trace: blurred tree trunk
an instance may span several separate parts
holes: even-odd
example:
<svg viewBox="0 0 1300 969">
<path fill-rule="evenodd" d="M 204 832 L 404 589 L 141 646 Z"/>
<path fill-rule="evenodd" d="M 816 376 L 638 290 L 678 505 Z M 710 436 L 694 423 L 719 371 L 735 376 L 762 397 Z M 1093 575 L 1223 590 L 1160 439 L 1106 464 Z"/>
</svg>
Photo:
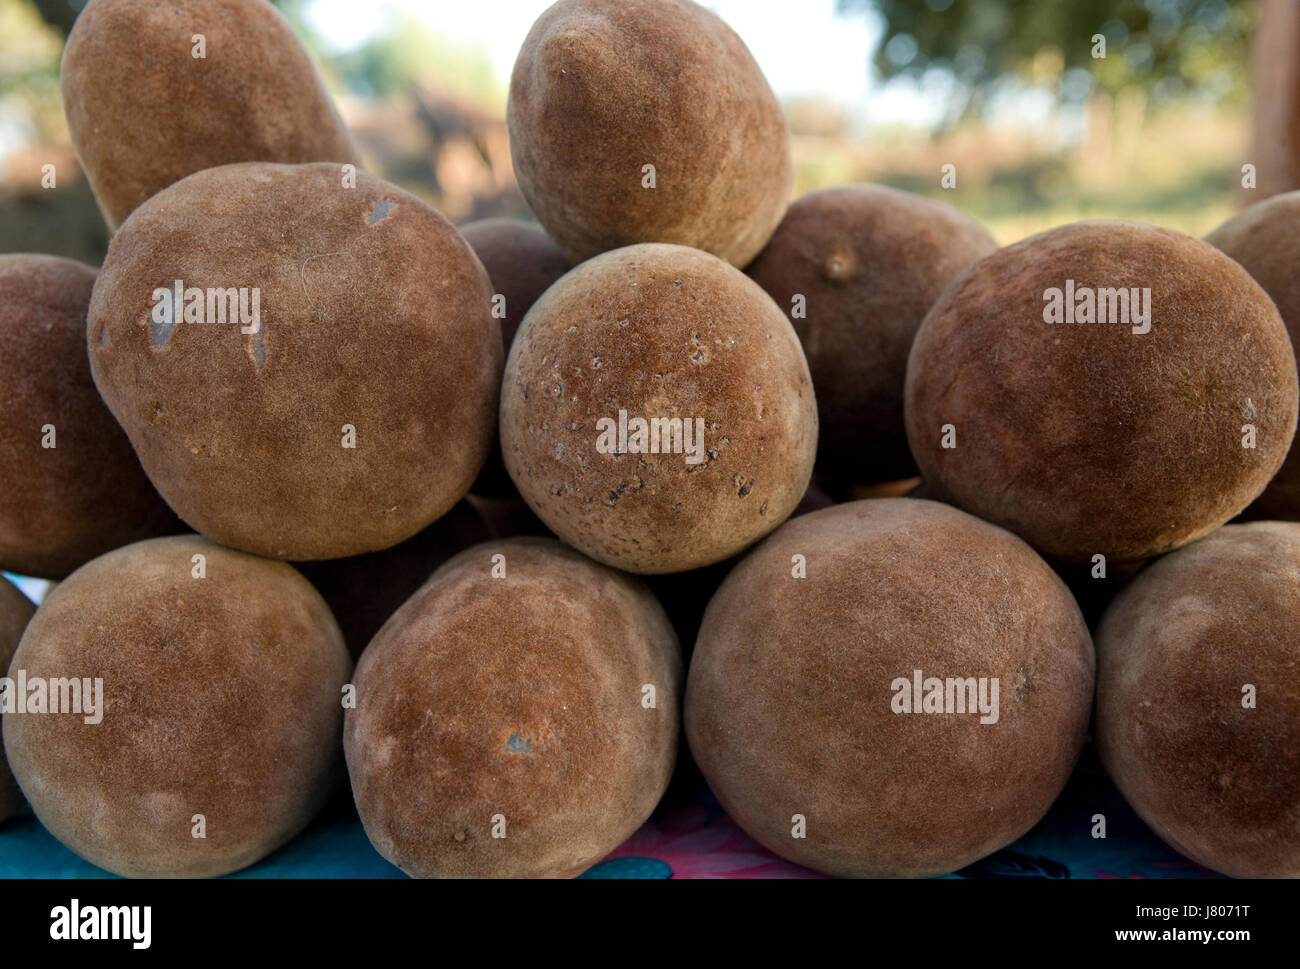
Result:
<svg viewBox="0 0 1300 969">
<path fill-rule="evenodd" d="M 1243 201 L 1252 202 L 1300 187 L 1300 4 L 1292 0 L 1262 0 L 1252 53 L 1253 111 L 1252 156 L 1246 160 L 1256 165 L 1258 186 L 1256 191 L 1242 190 Z"/>
</svg>

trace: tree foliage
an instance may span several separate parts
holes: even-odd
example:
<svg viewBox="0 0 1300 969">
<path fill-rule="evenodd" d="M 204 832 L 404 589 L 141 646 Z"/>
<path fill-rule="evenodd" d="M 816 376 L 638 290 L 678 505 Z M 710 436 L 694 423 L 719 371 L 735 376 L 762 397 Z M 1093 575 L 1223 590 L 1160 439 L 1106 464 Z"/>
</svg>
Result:
<svg viewBox="0 0 1300 969">
<path fill-rule="evenodd" d="M 1195 95 L 1216 98 L 1239 96 L 1245 86 L 1245 67 L 1257 3 L 1252 0 L 1088 0 L 1084 2 L 1054 2 L 1050 0 L 838 0 L 841 13 L 877 13 L 885 27 L 872 64 L 884 80 L 900 77 L 918 79 L 930 71 L 941 71 L 955 79 L 954 98 L 965 101 L 964 110 L 981 102 L 996 85 L 1011 77 L 1027 84 L 1057 85 L 1062 101 L 1081 101 L 1097 90 L 1112 94 L 1128 89 L 1141 89 L 1153 103 Z M 1106 39 L 1106 57 L 1093 57 L 1098 34 Z"/>
</svg>

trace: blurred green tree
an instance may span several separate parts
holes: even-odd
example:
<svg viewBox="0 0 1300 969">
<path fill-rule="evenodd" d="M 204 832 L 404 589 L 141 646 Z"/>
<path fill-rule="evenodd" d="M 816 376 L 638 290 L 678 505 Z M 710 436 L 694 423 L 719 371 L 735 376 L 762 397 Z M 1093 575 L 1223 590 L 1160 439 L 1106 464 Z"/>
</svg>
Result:
<svg viewBox="0 0 1300 969">
<path fill-rule="evenodd" d="M 358 46 L 335 56 L 333 62 L 348 90 L 365 97 L 378 99 L 406 93 L 422 85 L 433 84 L 466 100 L 486 107 L 504 105 L 504 91 L 497 80 L 490 59 L 480 50 L 459 45 L 411 16 L 395 16 L 387 29 L 365 40 Z"/>
<path fill-rule="evenodd" d="M 917 80 L 935 70 L 952 79 L 945 111 L 945 127 L 980 109 L 1000 84 L 1010 77 L 1030 85 L 1055 87 L 1062 103 L 1083 103 L 1096 93 L 1113 97 L 1137 90 L 1152 107 L 1193 95 L 1217 99 L 1242 97 L 1246 86 L 1245 66 L 1258 3 L 1254 0 L 1089 0 L 1085 2 L 1044 2 L 1040 0 L 838 0 L 841 13 L 878 14 L 884 30 L 871 62 L 884 81 L 902 77 Z M 1105 58 L 1094 57 L 1097 35 L 1105 36 Z"/>
</svg>

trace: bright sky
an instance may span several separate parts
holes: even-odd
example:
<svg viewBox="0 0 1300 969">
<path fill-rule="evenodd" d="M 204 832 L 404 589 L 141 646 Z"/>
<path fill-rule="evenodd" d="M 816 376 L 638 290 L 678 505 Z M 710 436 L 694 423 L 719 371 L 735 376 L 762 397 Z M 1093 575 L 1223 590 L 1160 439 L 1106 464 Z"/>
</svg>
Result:
<svg viewBox="0 0 1300 969">
<path fill-rule="evenodd" d="M 877 26 L 860 13 L 850 17 L 835 16 L 836 0 L 705 0 L 704 5 L 719 15 L 745 40 L 778 96 L 817 95 L 828 97 L 854 110 L 868 110 L 872 123 L 928 122 L 934 105 L 913 91 L 891 88 L 885 92 L 870 80 L 868 59 L 875 45 Z M 504 85 L 508 79 L 519 47 L 536 17 L 549 5 L 548 0 L 385 0 L 364 4 L 349 0 L 317 0 L 311 12 L 314 24 L 328 43 L 345 50 L 381 28 L 394 8 L 421 19 L 444 36 L 487 53 Z"/>
</svg>

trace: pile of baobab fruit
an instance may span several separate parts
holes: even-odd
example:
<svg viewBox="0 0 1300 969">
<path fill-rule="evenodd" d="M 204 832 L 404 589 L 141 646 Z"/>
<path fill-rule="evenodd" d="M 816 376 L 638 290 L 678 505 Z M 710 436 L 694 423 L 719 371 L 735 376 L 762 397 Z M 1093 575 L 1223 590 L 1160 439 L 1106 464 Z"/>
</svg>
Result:
<svg viewBox="0 0 1300 969">
<path fill-rule="evenodd" d="M 264 0 L 90 0 L 70 35 L 61 71 L 72 140 L 114 237 L 100 269 L 44 255 L 0 256 L 0 568 L 60 580 L 37 611 L 11 586 L 0 587 L 0 658 L 7 663 L 1 817 L 27 803 L 56 838 L 92 863 L 129 876 L 212 876 L 252 864 L 300 832 L 347 772 L 364 830 L 382 855 L 414 876 L 559 876 L 579 874 L 635 832 L 663 796 L 683 739 L 722 806 L 777 855 L 837 876 L 921 876 L 954 871 L 1008 844 L 1039 821 L 1062 789 L 1091 730 L 1106 768 L 1133 807 L 1168 844 L 1208 867 L 1236 876 L 1300 876 L 1300 459 L 1286 460 L 1297 421 L 1297 367 L 1287 326 L 1300 333 L 1300 192 L 1255 205 L 1202 241 L 1157 227 L 1106 220 L 1062 226 L 1004 248 L 953 207 L 874 185 L 828 188 L 793 201 L 788 132 L 776 99 L 740 38 L 690 0 L 560 0 L 536 20 L 514 67 L 507 114 L 517 180 L 541 227 L 500 219 L 456 228 L 425 202 L 367 173 L 302 47 Z"/>
</svg>

